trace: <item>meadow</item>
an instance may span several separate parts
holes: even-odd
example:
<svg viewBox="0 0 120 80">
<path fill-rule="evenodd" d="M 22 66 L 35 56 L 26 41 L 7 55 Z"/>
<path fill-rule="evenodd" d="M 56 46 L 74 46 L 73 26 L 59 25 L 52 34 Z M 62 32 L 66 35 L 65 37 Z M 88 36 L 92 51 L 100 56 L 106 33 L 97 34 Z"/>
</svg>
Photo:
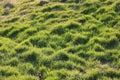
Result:
<svg viewBox="0 0 120 80">
<path fill-rule="evenodd" d="M 18 0 L 12 3 L 0 0 L 0 80 L 39 80 L 37 74 L 41 75 L 41 80 L 120 80 L 120 0 L 62 0 L 50 0 L 46 3 L 41 5 L 39 0 Z"/>
</svg>

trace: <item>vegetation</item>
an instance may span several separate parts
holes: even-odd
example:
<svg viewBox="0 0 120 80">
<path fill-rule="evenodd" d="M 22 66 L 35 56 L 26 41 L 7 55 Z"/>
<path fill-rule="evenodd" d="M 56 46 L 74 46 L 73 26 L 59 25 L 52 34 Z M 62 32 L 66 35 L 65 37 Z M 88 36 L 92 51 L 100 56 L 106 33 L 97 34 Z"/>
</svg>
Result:
<svg viewBox="0 0 120 80">
<path fill-rule="evenodd" d="M 39 78 L 46 80 L 120 80 L 120 22 L 120 0 L 46 0 L 42 2 L 39 0 L 0 0 L 0 80 L 39 80 Z"/>
</svg>

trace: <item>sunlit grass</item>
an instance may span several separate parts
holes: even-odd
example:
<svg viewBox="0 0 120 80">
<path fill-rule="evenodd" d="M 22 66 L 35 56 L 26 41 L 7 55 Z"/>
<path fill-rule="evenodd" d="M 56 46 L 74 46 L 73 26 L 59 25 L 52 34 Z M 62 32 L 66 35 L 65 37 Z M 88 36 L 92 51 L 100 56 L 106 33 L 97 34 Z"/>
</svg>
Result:
<svg viewBox="0 0 120 80">
<path fill-rule="evenodd" d="M 120 50 L 120 16 L 119 18 L 120 13 L 119 8 L 120 10 L 120 0 L 66 0 L 65 2 L 62 0 L 45 0 L 49 2 L 43 5 L 39 5 L 40 0 L 5 0 L 0 2 L 0 80 L 37 80 L 40 78 L 44 80 L 119 80 L 120 78 Z"/>
</svg>

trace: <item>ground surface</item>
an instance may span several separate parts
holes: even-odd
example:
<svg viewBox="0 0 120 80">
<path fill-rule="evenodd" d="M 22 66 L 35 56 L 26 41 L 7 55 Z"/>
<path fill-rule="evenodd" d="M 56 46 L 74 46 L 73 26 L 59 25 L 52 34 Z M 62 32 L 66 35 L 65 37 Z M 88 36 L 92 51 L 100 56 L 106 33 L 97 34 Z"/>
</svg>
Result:
<svg viewBox="0 0 120 80">
<path fill-rule="evenodd" d="M 49 1 L 49 3 L 42 5 L 39 4 L 39 0 L 20 0 L 16 1 L 13 3 L 7 4 L 0 1 L 0 80 L 35 80 L 39 79 L 34 75 L 41 74 L 42 80 L 120 80 L 120 0 L 82 0 L 79 4 L 78 0 L 67 0 L 67 2 L 63 3 L 59 0 L 53 0 Z"/>
</svg>

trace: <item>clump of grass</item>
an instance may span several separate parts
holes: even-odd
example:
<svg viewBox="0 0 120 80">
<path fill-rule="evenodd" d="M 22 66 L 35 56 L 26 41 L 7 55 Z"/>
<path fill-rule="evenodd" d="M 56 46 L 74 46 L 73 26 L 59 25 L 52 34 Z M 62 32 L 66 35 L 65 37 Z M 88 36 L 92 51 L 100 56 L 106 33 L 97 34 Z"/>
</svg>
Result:
<svg viewBox="0 0 120 80">
<path fill-rule="evenodd" d="M 63 63 L 63 61 L 57 61 L 59 62 L 54 62 L 53 66 L 54 64 L 53 68 L 58 69 L 62 69 L 66 68 L 68 70 L 73 70 L 77 68 L 77 66 L 74 62 L 70 61 L 67 61 Z"/>
<path fill-rule="evenodd" d="M 67 50 L 68 53 L 73 53 L 73 54 L 77 52 L 79 50 L 75 47 L 69 47 Z"/>
<path fill-rule="evenodd" d="M 95 52 L 94 55 L 95 59 L 96 59 L 100 61 L 102 62 L 100 63 L 106 63 L 108 60 L 107 56 L 108 58 L 109 56 L 105 54 L 107 53 L 101 52 Z"/>
<path fill-rule="evenodd" d="M 56 34 L 61 35 L 65 33 L 66 31 L 66 29 L 61 25 L 57 25 L 51 32 L 52 34 Z"/>
<path fill-rule="evenodd" d="M 73 0 L 75 1 L 71 0 L 67 0 L 68 3 L 78 3 L 82 0 Z"/>
<path fill-rule="evenodd" d="M 53 11 L 55 11 L 60 10 L 58 11 L 65 10 L 65 6 L 61 4 L 56 4 L 52 6 L 51 7 Z"/>
<path fill-rule="evenodd" d="M 34 13 L 30 15 L 30 19 L 33 20 L 38 16 Z"/>
<path fill-rule="evenodd" d="M 81 13 L 84 14 L 89 14 L 96 11 L 96 8 L 95 7 L 92 7 L 84 9 Z"/>
<path fill-rule="evenodd" d="M 109 50 L 105 52 L 99 52 L 95 53 L 95 58 L 99 60 L 103 63 L 112 62 L 116 62 L 117 60 L 117 56 L 118 52 L 115 50 L 110 50 L 109 52 Z"/>
<path fill-rule="evenodd" d="M 48 68 L 49 67 L 50 69 L 53 63 L 53 59 L 52 59 L 50 55 L 50 57 L 48 56 L 43 56 L 39 58 L 39 64 L 44 66 Z"/>
<path fill-rule="evenodd" d="M 84 50 L 81 50 L 77 52 L 77 54 L 79 57 L 83 57 L 84 59 L 88 59 L 89 58 L 91 54 L 87 54 L 89 53 Z"/>
<path fill-rule="evenodd" d="M 99 51 L 104 51 L 104 48 L 99 44 L 95 44 L 94 47 L 95 51 L 101 52 Z"/>
<path fill-rule="evenodd" d="M 47 12 L 58 11 L 58 10 L 61 11 L 65 10 L 65 6 L 61 4 L 54 4 L 54 5 L 47 7 L 49 6 L 44 7 L 42 10 L 43 12 Z"/>
<path fill-rule="evenodd" d="M 81 13 L 85 14 L 89 14 L 96 11 L 97 9 L 98 7 L 99 9 L 100 5 L 99 3 L 98 5 L 99 1 L 90 1 L 89 3 L 86 1 L 82 4 L 85 8 L 84 7 Z"/>
<path fill-rule="evenodd" d="M 0 31 L 0 35 L 5 36 L 10 32 L 8 31 L 10 31 L 15 27 L 8 27 L 4 28 L 4 30 Z"/>
<path fill-rule="evenodd" d="M 27 28 L 29 29 L 26 29 L 22 32 L 19 34 L 18 33 L 19 38 L 18 36 L 16 40 L 18 42 L 24 41 L 25 39 L 29 39 L 27 38 L 35 34 L 35 32 L 36 34 L 38 29 L 31 28 Z M 23 35 L 24 35 L 24 36 L 23 37 Z"/>
<path fill-rule="evenodd" d="M 27 29 L 24 31 L 24 34 L 32 35 L 37 32 L 37 29 L 31 28 Z"/>
<path fill-rule="evenodd" d="M 59 77 L 55 76 L 51 76 L 49 77 L 48 77 L 44 80 L 59 80 Z"/>
<path fill-rule="evenodd" d="M 19 17 L 15 17 L 10 19 L 6 21 L 4 22 L 6 23 L 11 23 L 16 22 L 21 18 Z"/>
<path fill-rule="evenodd" d="M 106 12 L 106 8 L 104 7 L 99 7 L 101 8 L 97 9 L 96 13 L 97 11 L 97 14 L 102 14 Z"/>
<path fill-rule="evenodd" d="M 106 69 L 104 74 L 109 77 L 113 79 L 114 78 L 118 78 L 119 80 L 120 76 L 119 73 L 120 75 L 120 71 L 116 71 L 116 70 L 112 68 L 107 68 L 109 69 Z"/>
<path fill-rule="evenodd" d="M 82 44 L 86 44 L 88 40 L 86 36 L 80 35 L 76 35 L 76 37 L 74 39 L 73 44 L 76 45 Z"/>
<path fill-rule="evenodd" d="M 77 18 L 77 21 L 83 24 L 84 23 L 86 22 L 86 17 L 84 16 L 80 16 L 82 17 Z"/>
<path fill-rule="evenodd" d="M 57 14 L 52 13 L 54 12 L 48 12 L 50 13 L 45 13 L 44 15 L 44 19 L 47 20 L 52 18 L 56 18 L 57 16 Z"/>
<path fill-rule="evenodd" d="M 16 80 L 20 79 L 25 80 L 36 80 L 38 79 L 34 76 L 30 75 L 22 75 L 16 76 L 15 75 L 5 78 L 7 80 L 14 80 L 12 79 Z"/>
<path fill-rule="evenodd" d="M 114 8 L 115 12 L 119 12 L 120 7 L 120 3 L 118 2 L 116 3 Z"/>
<path fill-rule="evenodd" d="M 106 48 L 110 49 L 115 48 L 118 46 L 119 42 L 117 38 L 115 37 L 111 37 L 111 38 L 106 41 L 107 42 L 102 42 L 101 45 L 102 45 Z"/>
<path fill-rule="evenodd" d="M 99 32 L 98 28 L 98 27 L 100 27 L 95 25 L 100 23 L 93 23 L 91 24 L 90 22 L 86 22 L 85 27 L 84 25 L 83 30 L 91 32 L 92 35 L 97 35 Z M 92 20 L 91 21 L 92 23 Z M 93 22 L 94 22 L 94 21 L 93 20 Z"/>
<path fill-rule="evenodd" d="M 41 37 L 37 36 L 33 37 L 30 39 L 30 43 L 31 42 L 33 46 L 40 47 L 46 47 L 48 43 L 48 40 L 47 35 L 43 35 L 45 36 L 39 36 Z"/>
<path fill-rule="evenodd" d="M 66 76 L 68 77 L 65 79 L 70 80 L 82 80 L 81 76 L 82 78 L 83 75 L 79 72 L 80 71 L 74 70 L 70 72 L 70 76 Z"/>
<path fill-rule="evenodd" d="M 53 47 L 51 48 L 56 49 L 65 48 L 67 45 L 65 43 L 64 39 L 62 39 L 62 36 L 58 35 L 54 35 L 50 37 L 50 42 L 48 46 Z"/>
<path fill-rule="evenodd" d="M 16 57 L 11 59 L 5 64 L 13 66 L 17 66 L 19 63 L 18 57 L 17 59 Z"/>
<path fill-rule="evenodd" d="M 108 6 L 113 4 L 114 2 L 115 1 L 111 1 L 107 0 L 106 2 L 106 6 L 107 4 Z"/>
<path fill-rule="evenodd" d="M 46 75 L 48 71 L 48 68 L 44 66 L 40 66 L 37 72 L 41 74 L 43 80 L 44 79 L 47 77 Z"/>
<path fill-rule="evenodd" d="M 2 76 L 6 76 L 9 77 L 7 76 L 17 75 L 15 76 L 19 75 L 19 72 L 17 68 L 12 67 L 8 66 L 3 66 L 5 67 L 0 67 L 0 73 Z"/>
<path fill-rule="evenodd" d="M 42 10 L 42 12 L 50 12 L 51 11 L 51 7 L 50 6 L 48 7 L 44 7 Z"/>
<path fill-rule="evenodd" d="M 65 69 L 62 69 L 58 70 L 54 70 L 50 72 L 47 76 L 50 76 L 45 79 L 46 80 L 59 80 L 64 79 L 68 76 L 66 75 L 69 75 L 69 72 Z"/>
<path fill-rule="evenodd" d="M 61 51 L 57 52 L 54 56 L 53 54 L 53 60 L 55 60 L 60 61 L 58 60 L 62 61 L 66 61 L 69 60 L 69 57 L 65 51 Z"/>
<path fill-rule="evenodd" d="M 57 75 L 59 76 L 59 79 L 65 79 L 69 73 L 63 69 L 59 70 L 61 71 L 57 71 Z"/>
<path fill-rule="evenodd" d="M 26 46 L 17 46 L 15 49 L 16 52 L 18 53 L 22 53 L 30 49 Z"/>
<path fill-rule="evenodd" d="M 102 16 L 101 21 L 105 23 L 106 24 L 107 24 L 112 20 L 115 18 L 111 15 L 105 14 L 107 15 L 103 15 L 103 18 Z"/>
<path fill-rule="evenodd" d="M 69 42 L 73 40 L 74 36 L 72 33 L 68 32 L 69 33 L 66 33 L 64 37 L 66 42 Z"/>
<path fill-rule="evenodd" d="M 107 39 L 105 38 L 95 37 L 90 40 L 91 41 L 87 43 L 90 44 L 88 43 L 93 44 L 97 43 L 101 45 L 103 47 L 107 49 L 113 49 L 118 47 L 118 44 L 119 42 L 117 38 L 113 36 L 108 37 Z"/>
<path fill-rule="evenodd" d="M 85 65 L 86 63 L 86 61 L 82 58 L 76 55 L 70 54 L 69 56 L 71 61 L 72 61 L 77 64 Z"/>
<path fill-rule="evenodd" d="M 100 78 L 101 76 L 100 71 L 99 73 L 99 69 L 92 69 L 91 71 L 87 71 L 87 73 L 85 74 L 83 79 L 92 80 L 96 79 L 96 80 Z"/>
<path fill-rule="evenodd" d="M 93 20 L 93 17 L 90 15 L 84 15 L 82 14 L 81 16 L 77 18 L 77 21 L 81 23 L 83 25 L 87 22 Z"/>
<path fill-rule="evenodd" d="M 18 34 L 26 29 L 26 27 L 22 27 L 18 28 L 15 28 L 10 31 L 7 35 L 8 37 L 12 38 L 16 38 Z"/>
<path fill-rule="evenodd" d="M 69 4 L 68 7 L 69 9 L 78 10 L 80 9 L 80 5 L 73 4 Z"/>
<path fill-rule="evenodd" d="M 30 51 L 25 52 L 19 57 L 22 57 L 25 61 L 35 63 L 33 62 L 37 63 L 38 61 L 39 53 L 36 51 L 32 50 Z"/>
<path fill-rule="evenodd" d="M 52 55 L 54 52 L 55 51 L 51 48 L 43 48 L 42 51 L 43 54 L 48 55 Z"/>
<path fill-rule="evenodd" d="M 67 24 L 64 25 L 65 28 L 72 29 L 77 29 L 81 27 L 81 25 L 77 22 L 73 21 L 69 21 L 65 23 Z"/>
<path fill-rule="evenodd" d="M 22 74 L 27 74 L 34 75 L 35 73 L 35 69 L 33 65 L 29 63 L 20 63 L 18 66 L 19 69 Z"/>
</svg>

